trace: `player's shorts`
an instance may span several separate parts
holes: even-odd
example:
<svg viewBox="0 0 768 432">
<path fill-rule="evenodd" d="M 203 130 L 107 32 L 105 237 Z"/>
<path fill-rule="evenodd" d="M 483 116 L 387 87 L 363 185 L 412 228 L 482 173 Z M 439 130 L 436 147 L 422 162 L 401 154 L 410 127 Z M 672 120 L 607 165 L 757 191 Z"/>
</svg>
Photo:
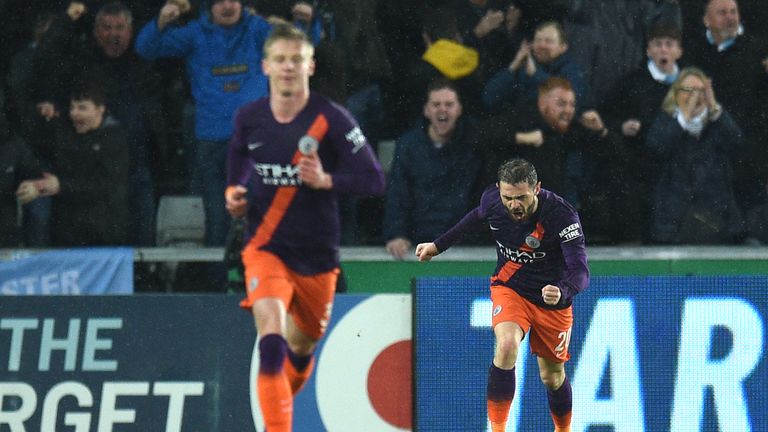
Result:
<svg viewBox="0 0 768 432">
<path fill-rule="evenodd" d="M 240 302 L 240 307 L 250 310 L 257 300 L 268 297 L 276 297 L 280 299 L 292 317 L 298 328 L 308 336 L 316 340 L 323 335 L 329 322 L 339 270 L 338 268 L 330 271 L 314 275 L 302 275 L 291 270 L 274 254 L 247 246 L 242 252 L 242 256 L 245 269 L 245 285 L 247 297 Z"/>
<path fill-rule="evenodd" d="M 557 363 L 567 362 L 571 358 L 568 350 L 573 320 L 572 305 L 565 309 L 555 310 L 545 309 L 530 302 L 509 287 L 494 285 L 491 287 L 492 313 L 492 323 L 493 327 L 502 322 L 516 322 L 529 337 L 529 344 L 532 352 L 536 355 Z"/>
</svg>

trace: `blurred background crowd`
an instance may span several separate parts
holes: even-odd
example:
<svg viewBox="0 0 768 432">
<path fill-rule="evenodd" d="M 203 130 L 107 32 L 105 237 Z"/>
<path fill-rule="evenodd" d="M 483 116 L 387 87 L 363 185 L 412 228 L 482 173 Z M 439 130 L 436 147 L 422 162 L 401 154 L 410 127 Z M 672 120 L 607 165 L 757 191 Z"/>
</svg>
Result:
<svg viewBox="0 0 768 432">
<path fill-rule="evenodd" d="M 525 156 L 537 166 L 542 185 L 568 199 L 580 211 L 588 243 L 607 245 L 678 244 L 768 244 L 768 117 L 768 9 L 759 0 L 316 0 L 104 1 L 0 0 L 0 57 L 0 247 L 159 246 L 155 231 L 158 202 L 166 195 L 202 196 L 206 246 L 223 246 L 230 222 L 224 210 L 225 156 L 236 108 L 268 93 L 261 70 L 261 43 L 275 20 L 288 20 L 305 30 L 316 46 L 317 70 L 310 85 L 352 112 L 388 172 L 388 188 L 384 197 L 349 198 L 342 200 L 343 245 L 382 245 L 397 259 L 411 253 L 414 244 L 432 240 L 476 205 L 483 189 L 494 182 L 496 168 L 505 158 Z M 485 241 L 482 232 L 468 243 Z"/>
</svg>

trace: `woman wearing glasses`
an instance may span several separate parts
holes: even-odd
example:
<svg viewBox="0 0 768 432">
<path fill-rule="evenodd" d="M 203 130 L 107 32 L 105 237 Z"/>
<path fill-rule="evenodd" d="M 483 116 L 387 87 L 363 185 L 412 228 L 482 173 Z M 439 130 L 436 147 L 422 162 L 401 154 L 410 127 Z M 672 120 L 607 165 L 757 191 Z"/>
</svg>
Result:
<svg viewBox="0 0 768 432">
<path fill-rule="evenodd" d="M 682 70 L 663 101 L 662 110 L 648 132 L 647 148 L 659 162 L 661 169 L 653 192 L 652 217 L 650 239 L 657 243 L 688 243 L 723 244 L 739 242 L 743 237 L 744 225 L 741 212 L 734 200 L 732 163 L 744 154 L 742 132 L 729 113 L 716 101 L 710 78 L 697 68 L 687 68 Z"/>
</svg>

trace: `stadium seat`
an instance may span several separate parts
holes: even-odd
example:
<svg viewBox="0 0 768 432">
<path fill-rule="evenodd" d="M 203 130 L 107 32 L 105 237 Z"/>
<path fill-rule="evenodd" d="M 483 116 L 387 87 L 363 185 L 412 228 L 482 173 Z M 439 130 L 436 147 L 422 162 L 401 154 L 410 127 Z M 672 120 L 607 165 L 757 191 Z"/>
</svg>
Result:
<svg viewBox="0 0 768 432">
<path fill-rule="evenodd" d="M 378 146 L 377 155 L 381 165 L 385 173 L 389 173 L 393 162 L 396 144 L 395 140 L 383 140 L 378 142 Z"/>
<path fill-rule="evenodd" d="M 204 246 L 205 228 L 205 219 L 202 198 L 198 196 L 181 196 L 167 195 L 161 197 L 159 202 L 156 221 L 156 246 L 161 247 L 200 247 Z"/>
</svg>

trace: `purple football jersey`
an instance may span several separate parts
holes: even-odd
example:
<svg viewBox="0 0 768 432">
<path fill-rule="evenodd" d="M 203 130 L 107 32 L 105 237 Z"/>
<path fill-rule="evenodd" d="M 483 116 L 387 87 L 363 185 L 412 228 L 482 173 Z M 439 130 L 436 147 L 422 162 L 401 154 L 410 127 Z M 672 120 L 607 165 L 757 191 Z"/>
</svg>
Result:
<svg viewBox="0 0 768 432">
<path fill-rule="evenodd" d="M 339 266 L 340 225 L 338 207 L 338 194 L 379 195 L 384 190 L 384 175 L 374 153 L 357 124 L 345 109 L 313 91 L 305 108 L 289 123 L 279 123 L 272 114 L 269 96 L 242 107 L 235 116 L 235 127 L 229 150 L 228 163 L 228 185 L 244 185 L 248 190 L 249 209 L 247 214 L 248 230 L 245 241 L 256 235 L 260 249 L 274 253 L 296 272 L 309 275 L 328 271 Z M 324 169 L 332 176 L 333 190 L 316 190 L 301 184 L 296 165 L 300 156 L 300 148 L 316 147 Z"/>
<path fill-rule="evenodd" d="M 542 189 L 538 195 L 539 206 L 529 220 L 521 223 L 512 220 L 501 200 L 498 188 L 492 185 L 483 193 L 479 206 L 469 213 L 455 226 L 435 241 L 439 250 L 443 251 L 458 241 L 466 231 L 481 223 L 486 223 L 496 243 L 497 265 L 490 284 L 507 286 L 536 305 L 551 309 L 567 308 L 576 294 L 587 287 L 589 279 L 584 235 L 576 210 L 562 198 L 550 191 Z M 549 284 L 558 286 L 563 294 L 558 305 L 545 305 L 540 289 Z"/>
</svg>

